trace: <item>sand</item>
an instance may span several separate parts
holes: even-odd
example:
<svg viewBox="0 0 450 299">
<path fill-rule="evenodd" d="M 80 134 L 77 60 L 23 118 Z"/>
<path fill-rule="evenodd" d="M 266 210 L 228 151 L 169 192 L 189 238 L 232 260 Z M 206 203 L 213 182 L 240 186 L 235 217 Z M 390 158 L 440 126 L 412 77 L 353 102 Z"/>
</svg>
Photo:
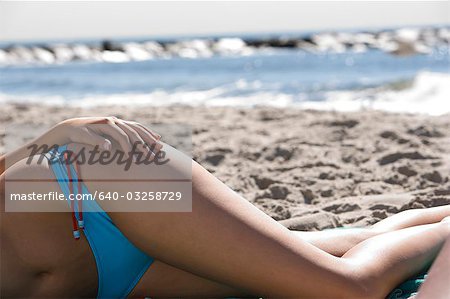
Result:
<svg viewBox="0 0 450 299">
<path fill-rule="evenodd" d="M 79 116 L 108 115 L 155 124 L 178 123 L 192 127 L 192 157 L 238 193 L 271 216 L 291 229 L 314 230 L 344 226 L 363 226 L 374 223 L 393 214 L 406 209 L 436 206 L 450 203 L 450 115 L 435 117 L 419 115 L 394 114 L 372 111 L 345 113 L 266 108 L 239 109 L 235 108 L 177 107 L 107 107 L 90 109 L 6 104 L 1 108 L 0 123 L 2 127 L 20 124 L 31 124 L 37 128 L 52 125 L 64 119 Z M 161 132 L 164 140 L 176 146 L 179 132 Z M 10 133 L 8 129 L 1 135 L 0 152 L 5 152 L 5 141 Z M 27 136 L 14 136 L 14 140 L 25 140 Z"/>
</svg>

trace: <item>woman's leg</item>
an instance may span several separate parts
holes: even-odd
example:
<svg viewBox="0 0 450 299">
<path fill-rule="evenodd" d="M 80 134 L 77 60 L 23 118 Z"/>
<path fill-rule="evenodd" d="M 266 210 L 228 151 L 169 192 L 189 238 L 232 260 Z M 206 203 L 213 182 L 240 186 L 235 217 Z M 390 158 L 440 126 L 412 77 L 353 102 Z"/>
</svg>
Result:
<svg viewBox="0 0 450 299">
<path fill-rule="evenodd" d="M 359 297 L 364 296 L 383 297 L 400 282 L 421 270 L 436 254 L 445 239 L 450 233 L 449 225 L 440 223 L 411 228 L 377 236 L 362 243 L 351 250 L 342 258 L 335 257 L 300 239 L 291 232 L 232 191 L 195 162 L 192 162 L 192 213 L 111 213 L 111 217 L 121 230 L 137 245 L 151 255 L 172 266 L 208 279 L 257 295 L 307 297 Z M 151 177 L 157 172 L 168 170 L 149 167 L 135 169 L 131 168 L 126 177 L 143 179 Z M 101 191 L 128 191 L 131 183 L 114 182 L 114 186 L 106 187 L 100 183 L 93 183 L 88 187 Z M 100 175 L 116 174 L 121 168 L 109 165 L 102 167 L 92 167 L 86 170 Z M 165 146 L 166 157 L 177 162 L 178 152 L 169 146 Z M 176 173 L 178 166 L 168 163 L 165 167 Z M 140 191 L 139 186 L 134 184 L 135 191 Z M 142 191 L 149 191 L 144 186 Z"/>
<path fill-rule="evenodd" d="M 450 223 L 442 221 L 440 223 L 430 224 L 408 228 L 380 235 L 369 239 L 359 244 L 347 252 L 342 258 L 350 261 L 356 264 L 363 265 L 377 285 L 377 289 L 385 295 L 394 287 L 388 281 L 397 281 L 397 284 L 419 272 L 429 266 L 433 261 L 450 235 Z M 385 282 L 379 277 L 385 277 Z M 390 264 L 385 264 L 386 260 Z"/>
<path fill-rule="evenodd" d="M 450 238 L 448 238 L 444 246 L 440 252 L 438 256 L 430 270 L 427 278 L 423 285 L 420 288 L 416 299 L 426 299 L 430 298 L 437 299 L 445 299 L 449 297 L 450 291 L 449 279 L 450 277 Z M 450 222 L 450 218 L 446 221 Z"/>
<path fill-rule="evenodd" d="M 380 221 L 371 227 L 363 228 L 337 229 L 333 229 L 321 231 L 308 232 L 298 231 L 292 231 L 298 236 L 304 240 L 325 251 L 336 256 L 342 256 L 349 250 L 361 242 L 377 235 L 405 228 L 421 225 L 439 222 L 445 217 L 450 216 L 450 205 L 435 207 L 424 209 L 414 209 L 403 211 Z"/>
<path fill-rule="evenodd" d="M 382 234 L 371 227 L 366 228 L 331 229 L 320 231 L 291 231 L 295 236 L 334 256 L 339 257 L 343 256 L 346 252 L 358 244 L 372 237 Z"/>
<path fill-rule="evenodd" d="M 166 280 L 160 279 L 156 281 L 167 285 L 158 285 L 153 279 L 143 279 L 136 289 L 134 295 L 139 296 L 149 294 L 156 288 L 170 292 L 177 284 L 180 294 L 196 291 L 205 296 L 224 296 L 229 292 L 231 296 L 246 293 L 243 289 L 255 294 L 277 294 L 316 297 L 354 297 L 368 294 L 381 297 L 402 280 L 421 267 L 420 262 L 432 257 L 441 244 L 441 236 L 450 234 L 448 225 L 435 224 L 413 229 L 406 232 L 406 240 L 402 241 L 405 236 L 404 230 L 392 234 L 399 234 L 385 239 L 378 237 L 384 247 L 378 250 L 388 253 L 375 262 L 382 268 L 373 267 L 374 261 L 370 254 L 371 246 L 358 248 L 350 255 L 341 259 L 333 257 L 299 239 L 290 232 L 231 191 L 194 163 L 193 168 L 194 209 L 192 213 L 110 213 L 127 235 L 143 248 L 158 257 L 162 257 L 167 263 L 164 271 L 159 267 L 150 268 L 148 273 L 163 277 L 167 274 Z M 108 167 L 95 167 L 104 176 Z M 412 264 L 410 268 L 400 267 L 397 272 L 397 265 Z M 185 286 L 191 282 L 198 290 Z M 392 268 L 398 273 L 392 277 Z M 136 237 L 136 229 L 141 231 Z M 158 296 L 167 296 L 161 292 Z M 405 260 L 397 260 L 398 256 Z M 168 268 L 174 267 L 173 272 Z M 380 284 L 385 288 L 378 288 Z"/>
<path fill-rule="evenodd" d="M 203 296 L 210 297 L 219 297 L 234 296 L 245 297 L 248 293 L 230 287 L 198 276 L 158 261 L 157 261 L 143 278 L 141 282 L 143 286 L 153 286 L 140 294 L 146 294 L 151 297 L 178 297 L 182 295 L 199 297 Z M 342 250 L 341 256 L 357 244 L 370 238 L 383 233 L 371 228 L 364 228 L 339 229 L 314 232 L 308 232 L 292 231 L 305 240 L 327 252 L 335 255 L 336 250 Z M 443 213 L 447 213 L 449 206 L 417 210 L 423 215 L 428 215 L 433 222 L 440 222 Z M 410 217 L 414 217 L 412 213 L 405 211 L 385 219 L 379 222 L 379 225 L 383 223 L 388 224 L 391 218 L 398 220 L 399 216 L 410 223 L 414 223 L 418 225 L 427 223 L 414 222 L 414 218 L 409 222 Z"/>
<path fill-rule="evenodd" d="M 446 206 L 435 207 L 424 209 L 413 209 L 404 211 L 387 218 L 373 225 L 374 229 L 380 232 L 389 232 L 395 230 L 406 228 L 419 225 L 436 223 L 441 221 L 446 217 L 450 216 L 450 205 L 444 205 Z"/>
<path fill-rule="evenodd" d="M 372 280 L 366 286 L 374 290 L 367 290 L 368 294 L 350 294 L 345 298 L 381 298 L 386 296 L 394 287 L 426 266 L 433 258 L 439 250 L 439 244 L 442 244 L 445 235 L 450 236 L 439 224 L 433 224 L 397 231 L 391 236 L 384 234 L 366 241 L 352 250 L 342 258 L 352 265 L 356 271 L 355 276 L 362 274 L 361 278 L 349 277 L 357 283 L 364 279 Z M 176 297 L 185 296 L 214 298 L 235 296 L 245 297 L 249 294 L 256 296 L 262 293 L 246 291 L 207 279 L 161 262 L 157 261 L 149 270 L 143 278 L 131 297 L 141 297 L 145 296 L 156 297 Z M 339 294 L 327 295 L 326 291 L 319 288 L 306 297 L 324 298 L 323 297 L 339 298 Z M 418 246 L 413 250 L 409 250 L 406 246 L 416 246 L 418 239 L 428 242 L 425 246 Z M 291 282 L 293 286 L 285 285 L 279 286 L 286 289 L 298 285 L 298 282 Z M 411 238 L 410 242 L 401 243 L 397 238 Z M 301 297 L 302 292 L 298 292 L 292 297 Z M 278 296 L 289 296 L 281 291 Z M 236 276 L 240 275 L 240 270 L 236 270 Z M 392 265 L 385 265 L 388 260 Z M 276 274 L 282 276 L 282 272 Z M 426 251 L 421 254 L 420 250 Z M 385 246 L 378 246 L 384 243 Z M 243 267 L 247 267 L 246 263 Z"/>
</svg>

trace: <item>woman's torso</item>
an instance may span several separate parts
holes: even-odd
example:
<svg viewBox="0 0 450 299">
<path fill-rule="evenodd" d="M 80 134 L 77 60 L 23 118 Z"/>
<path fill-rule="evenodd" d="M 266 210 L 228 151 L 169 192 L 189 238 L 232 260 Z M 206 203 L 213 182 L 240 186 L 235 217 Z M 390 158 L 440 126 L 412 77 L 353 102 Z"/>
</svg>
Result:
<svg viewBox="0 0 450 299">
<path fill-rule="evenodd" d="M 95 261 L 88 243 L 84 237 L 76 241 L 72 236 L 70 213 L 4 213 L 2 217 L 1 254 L 1 265 L 2 297 L 96 297 L 98 281 Z"/>
</svg>

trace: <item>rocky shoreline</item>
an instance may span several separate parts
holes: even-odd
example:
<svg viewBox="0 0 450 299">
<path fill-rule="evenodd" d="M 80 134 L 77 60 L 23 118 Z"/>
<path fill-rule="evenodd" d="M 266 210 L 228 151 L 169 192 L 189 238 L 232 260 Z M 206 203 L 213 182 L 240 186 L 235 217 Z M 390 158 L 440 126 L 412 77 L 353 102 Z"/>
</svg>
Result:
<svg viewBox="0 0 450 299">
<path fill-rule="evenodd" d="M 372 49 L 377 49 L 395 55 L 404 55 L 427 54 L 440 47 L 448 47 L 450 40 L 450 27 L 408 28 L 393 30 L 366 32 L 325 32 L 308 35 L 299 36 L 248 38 L 211 38 L 176 40 L 148 40 L 136 42 L 123 42 L 107 40 L 89 43 L 60 43 L 27 45 L 15 44 L 10 44 L 0 47 L 0 65 L 43 64 L 57 64 L 75 61 L 115 62 L 142 61 L 158 58 L 169 58 L 173 57 L 194 58 L 210 57 L 217 55 L 248 55 L 261 50 L 288 49 L 295 49 L 318 53 L 340 53 L 348 51 L 359 53 Z"/>
</svg>

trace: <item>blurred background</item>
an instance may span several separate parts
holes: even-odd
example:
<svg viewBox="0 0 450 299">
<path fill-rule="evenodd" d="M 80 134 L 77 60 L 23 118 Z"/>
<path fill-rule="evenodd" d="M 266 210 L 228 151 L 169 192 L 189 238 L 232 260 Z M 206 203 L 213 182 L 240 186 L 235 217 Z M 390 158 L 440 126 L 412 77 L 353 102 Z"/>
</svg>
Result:
<svg viewBox="0 0 450 299">
<path fill-rule="evenodd" d="M 0 154 L 36 136 L 38 132 L 70 117 L 115 115 L 120 118 L 138 121 L 158 131 L 166 142 L 178 148 L 192 148 L 192 158 L 241 195 L 289 228 L 307 230 L 346 226 L 364 227 L 405 209 L 450 204 L 450 36 L 449 1 L 415 1 L 213 2 L 1 2 L 0 8 L 0 128 L 9 128 L 0 133 Z"/>
<path fill-rule="evenodd" d="M 350 111 L 371 108 L 400 112 L 439 114 L 450 112 L 449 55 L 450 27 L 448 1 L 398 2 L 324 2 L 320 1 L 310 2 L 25 2 L 0 2 L 0 103 L 32 103 L 89 107 L 108 105 L 172 105 L 241 106 L 250 107 L 261 105 Z"/>
</svg>

